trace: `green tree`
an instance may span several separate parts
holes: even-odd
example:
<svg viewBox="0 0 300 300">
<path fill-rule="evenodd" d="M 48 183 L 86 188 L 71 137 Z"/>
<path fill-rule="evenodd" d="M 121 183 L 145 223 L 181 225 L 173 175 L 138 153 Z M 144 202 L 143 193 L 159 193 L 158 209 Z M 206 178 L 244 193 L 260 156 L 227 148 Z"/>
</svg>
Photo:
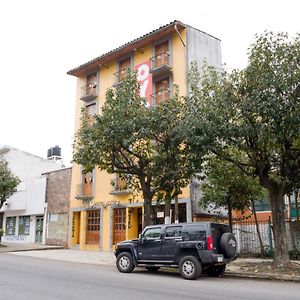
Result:
<svg viewBox="0 0 300 300">
<path fill-rule="evenodd" d="M 244 71 L 234 71 L 230 74 L 225 72 L 221 74 L 209 68 L 201 80 L 201 88 L 197 82 L 197 70 L 192 70 L 191 91 L 189 99 L 193 122 L 192 133 L 194 145 L 193 149 L 197 150 L 197 144 L 202 148 L 204 143 L 197 143 L 199 138 L 206 141 L 208 151 L 215 154 L 222 159 L 232 163 L 247 174 L 257 176 L 261 184 L 268 192 L 272 210 L 272 216 L 274 232 L 275 252 L 274 261 L 276 265 L 287 265 L 289 261 L 287 243 L 285 220 L 285 208 L 284 195 L 299 187 L 300 181 L 300 86 L 299 82 L 300 74 L 300 36 L 298 35 L 291 41 L 286 34 L 266 33 L 257 37 L 255 43 L 249 48 L 249 65 Z M 241 156 L 231 155 L 236 151 L 241 152 Z"/>
<path fill-rule="evenodd" d="M 177 92 L 168 102 L 151 108 L 147 108 L 147 99 L 141 98 L 136 91 L 140 88 L 134 74 L 129 73 L 122 84 L 116 89 L 109 89 L 106 94 L 106 99 L 101 114 L 97 116 L 93 127 L 83 120 L 82 125 L 76 136 L 73 160 L 84 167 L 86 173 L 97 167 L 110 173 L 119 173 L 134 192 L 141 192 L 144 200 L 144 225 L 151 225 L 151 204 L 155 196 L 165 201 L 167 208 L 170 204 L 171 198 L 179 193 L 179 189 L 186 183 L 189 172 L 183 168 L 186 163 L 184 155 L 185 150 L 180 139 L 174 138 L 183 118 L 179 108 L 183 107 L 183 98 L 179 97 Z"/>
<path fill-rule="evenodd" d="M 10 197 L 17 191 L 17 187 L 20 182 L 19 178 L 12 173 L 8 166 L 8 162 L 4 159 L 0 157 L 0 210 L 4 204 L 7 200 Z"/>
<path fill-rule="evenodd" d="M 264 248 L 261 237 L 255 210 L 254 202 L 259 201 L 266 196 L 265 191 L 259 183 L 258 179 L 248 176 L 240 169 L 230 162 L 221 159 L 215 155 L 210 155 L 206 160 L 203 175 L 204 182 L 201 188 L 204 197 L 201 200 L 200 205 L 212 209 L 227 208 L 230 228 L 232 232 L 232 211 L 236 210 L 244 212 L 251 207 L 255 219 L 256 227 L 262 255 L 264 252 Z"/>
</svg>

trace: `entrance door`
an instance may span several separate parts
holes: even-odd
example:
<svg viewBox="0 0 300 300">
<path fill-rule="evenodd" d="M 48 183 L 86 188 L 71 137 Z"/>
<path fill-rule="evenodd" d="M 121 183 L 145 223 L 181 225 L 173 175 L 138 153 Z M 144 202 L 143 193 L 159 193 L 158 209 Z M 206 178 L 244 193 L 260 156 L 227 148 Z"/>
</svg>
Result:
<svg viewBox="0 0 300 300">
<path fill-rule="evenodd" d="M 126 238 L 126 208 L 114 208 L 113 211 L 113 245 L 115 245 L 120 242 L 124 241 Z"/>
<path fill-rule="evenodd" d="M 44 217 L 42 216 L 36 216 L 36 224 L 35 237 L 35 241 L 36 243 L 40 243 L 42 242 L 43 234 L 43 225 Z"/>
</svg>

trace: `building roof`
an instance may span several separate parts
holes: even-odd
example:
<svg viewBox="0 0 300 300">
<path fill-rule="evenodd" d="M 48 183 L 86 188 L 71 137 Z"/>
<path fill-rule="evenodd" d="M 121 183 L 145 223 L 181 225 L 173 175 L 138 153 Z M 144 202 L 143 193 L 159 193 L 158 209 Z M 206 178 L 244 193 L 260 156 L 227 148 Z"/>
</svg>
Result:
<svg viewBox="0 0 300 300">
<path fill-rule="evenodd" d="M 178 30 L 188 27 L 189 26 L 177 20 L 160 27 L 146 34 L 108 52 L 103 54 L 102 55 L 79 66 L 67 72 L 67 74 L 75 76 L 79 76 L 88 72 L 92 72 L 96 70 L 100 67 L 103 66 L 116 58 L 126 54 L 131 51 L 137 50 L 143 48 L 147 44 L 164 36 L 171 33 L 176 32 L 176 26 Z"/>
</svg>

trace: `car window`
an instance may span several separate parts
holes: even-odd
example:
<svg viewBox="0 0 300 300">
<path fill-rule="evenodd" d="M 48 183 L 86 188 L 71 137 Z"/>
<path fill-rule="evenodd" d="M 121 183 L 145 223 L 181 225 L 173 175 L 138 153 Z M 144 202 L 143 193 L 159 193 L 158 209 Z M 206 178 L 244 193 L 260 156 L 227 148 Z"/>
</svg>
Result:
<svg viewBox="0 0 300 300">
<path fill-rule="evenodd" d="M 157 227 L 155 228 L 150 228 L 145 231 L 143 235 L 144 239 L 148 240 L 151 239 L 155 239 L 160 238 L 161 232 L 161 227 Z"/>
<path fill-rule="evenodd" d="M 187 226 L 186 227 L 186 236 L 187 240 L 196 241 L 206 240 L 206 228 L 205 226 L 193 225 L 189 225 Z"/>
<path fill-rule="evenodd" d="M 181 237 L 182 235 L 182 226 L 173 226 L 171 227 L 166 227 L 165 232 L 165 237 L 168 238 L 177 237 Z"/>
</svg>

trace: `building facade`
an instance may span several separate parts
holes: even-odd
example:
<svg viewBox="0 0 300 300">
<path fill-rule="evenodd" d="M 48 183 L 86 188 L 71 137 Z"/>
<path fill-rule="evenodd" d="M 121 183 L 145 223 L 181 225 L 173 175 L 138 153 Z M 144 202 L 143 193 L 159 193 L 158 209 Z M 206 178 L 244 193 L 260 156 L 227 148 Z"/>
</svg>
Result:
<svg viewBox="0 0 300 300">
<path fill-rule="evenodd" d="M 46 203 L 47 207 L 46 216 L 46 224 L 45 243 L 49 245 L 55 245 L 67 247 L 68 236 L 69 218 L 70 191 L 71 183 L 71 178 L 72 168 L 65 168 L 63 169 L 57 170 L 49 172 L 43 174 L 46 178 L 47 182 L 46 187 Z"/>
<path fill-rule="evenodd" d="M 1 240 L 4 242 L 37 243 L 45 243 L 45 227 L 46 221 L 44 217 L 46 208 L 45 198 L 46 190 L 46 179 L 41 173 L 56 170 L 61 168 L 61 164 L 48 160 L 14 148 L 9 146 L 4 146 L 0 148 L 0 156 L 8 161 L 8 165 L 13 174 L 19 177 L 21 181 L 17 188 L 17 192 L 10 197 L 3 206 L 0 211 L 3 227 L 5 233 Z"/>
<path fill-rule="evenodd" d="M 196 61 L 200 67 L 204 61 L 218 69 L 222 69 L 220 40 L 199 30 L 178 21 L 174 21 L 105 54 L 69 71 L 68 75 L 77 76 L 76 112 L 76 132 L 80 127 L 81 109 L 85 110 L 85 117 L 93 122 L 92 116 L 100 112 L 105 100 L 105 94 L 108 88 L 117 87 L 122 82 L 127 68 L 137 71 L 137 78 L 141 86 L 140 95 L 148 98 L 149 107 L 166 100 L 172 95 L 174 83 L 178 86 L 180 95 L 187 95 L 187 74 L 192 62 Z M 136 238 L 142 229 L 143 199 L 131 200 L 131 194 L 117 174 L 111 175 L 97 169 L 89 174 L 82 174 L 82 167 L 74 164 L 72 168 L 72 178 L 70 200 L 70 220 L 69 247 L 95 250 L 110 251 L 116 243 L 126 239 Z M 196 216 L 192 210 L 198 210 L 198 206 L 192 203 L 191 189 L 187 186 L 179 197 L 179 221 L 192 221 Z M 153 206 L 153 218 L 155 223 L 163 221 L 163 207 Z"/>
</svg>

